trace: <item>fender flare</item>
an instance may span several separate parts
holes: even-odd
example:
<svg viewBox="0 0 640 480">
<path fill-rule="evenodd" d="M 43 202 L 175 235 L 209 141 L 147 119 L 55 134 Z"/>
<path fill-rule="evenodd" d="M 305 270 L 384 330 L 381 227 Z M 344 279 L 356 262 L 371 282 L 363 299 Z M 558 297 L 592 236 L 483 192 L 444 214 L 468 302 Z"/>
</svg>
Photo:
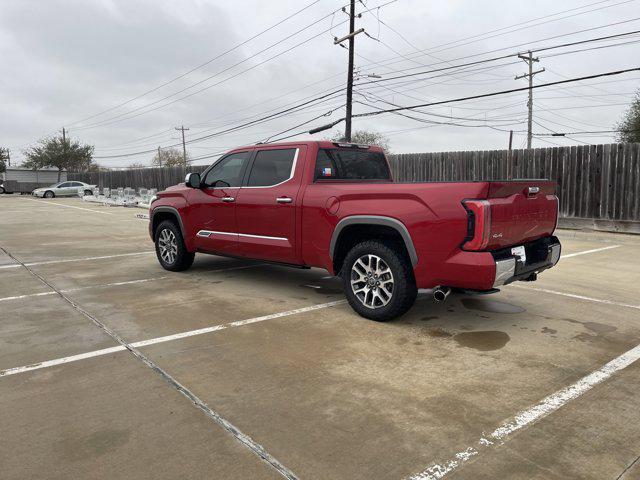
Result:
<svg viewBox="0 0 640 480">
<path fill-rule="evenodd" d="M 177 218 L 179 225 L 183 238 L 185 238 L 185 231 L 183 223 L 179 212 L 176 208 L 168 206 L 159 206 L 154 208 L 151 218 L 151 226 L 153 226 L 155 222 L 155 218 L 156 214 L 164 212 L 173 214 Z"/>
<path fill-rule="evenodd" d="M 413 267 L 417 266 L 418 260 L 418 256 L 410 234 L 405 225 L 400 221 L 391 217 L 371 215 L 354 215 L 343 218 L 339 221 L 334 230 L 331 239 L 329 251 L 330 256 L 333 260 L 336 243 L 343 229 L 348 226 L 356 224 L 365 225 L 381 225 L 393 228 L 401 235 L 408 253 Z"/>
</svg>

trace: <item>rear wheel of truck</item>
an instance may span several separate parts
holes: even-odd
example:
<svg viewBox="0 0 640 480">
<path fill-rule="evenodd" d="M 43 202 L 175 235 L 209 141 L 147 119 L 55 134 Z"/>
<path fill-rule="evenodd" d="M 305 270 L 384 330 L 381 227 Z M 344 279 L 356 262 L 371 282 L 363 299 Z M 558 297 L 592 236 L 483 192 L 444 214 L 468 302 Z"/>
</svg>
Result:
<svg viewBox="0 0 640 480">
<path fill-rule="evenodd" d="M 46 191 L 44 194 L 44 198 L 48 198 L 50 199 L 55 197 L 55 194 L 51 191 Z"/>
<path fill-rule="evenodd" d="M 378 321 L 387 321 L 399 317 L 408 311 L 415 301 L 417 294 L 417 289 L 410 261 L 402 248 L 394 244 L 375 240 L 360 242 L 350 250 L 345 259 L 342 270 L 342 276 L 345 294 L 350 305 L 358 314 L 366 318 Z"/>
<path fill-rule="evenodd" d="M 191 267 L 194 260 L 195 254 L 187 250 L 179 227 L 172 220 L 164 220 L 158 227 L 155 233 L 155 247 L 158 260 L 163 268 L 170 271 L 184 271 Z"/>
</svg>

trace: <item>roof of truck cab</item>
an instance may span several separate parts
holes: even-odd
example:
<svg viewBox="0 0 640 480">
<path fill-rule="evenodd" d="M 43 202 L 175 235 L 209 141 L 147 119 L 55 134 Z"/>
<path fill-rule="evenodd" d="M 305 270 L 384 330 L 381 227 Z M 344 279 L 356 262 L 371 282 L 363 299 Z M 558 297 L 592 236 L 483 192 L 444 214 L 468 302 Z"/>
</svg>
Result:
<svg viewBox="0 0 640 480">
<path fill-rule="evenodd" d="M 230 150 L 229 153 L 232 152 L 241 151 L 259 148 L 267 146 L 270 147 L 294 147 L 302 145 L 316 145 L 320 148 L 328 148 L 326 149 L 336 148 L 338 143 L 343 143 L 345 144 L 353 142 L 336 142 L 328 140 L 311 141 L 308 140 L 304 141 L 279 142 L 247 145 Z M 382 148 L 376 145 L 367 145 L 368 149 L 375 151 L 382 151 Z"/>
</svg>

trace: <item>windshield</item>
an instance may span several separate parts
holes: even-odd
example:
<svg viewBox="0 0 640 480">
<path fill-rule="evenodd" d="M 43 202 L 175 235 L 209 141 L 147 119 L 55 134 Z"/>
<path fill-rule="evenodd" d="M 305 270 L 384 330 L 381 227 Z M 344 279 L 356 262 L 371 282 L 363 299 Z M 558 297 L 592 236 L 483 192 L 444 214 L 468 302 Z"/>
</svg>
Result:
<svg viewBox="0 0 640 480">
<path fill-rule="evenodd" d="M 391 175 L 387 161 L 383 153 L 381 152 L 351 149 L 320 149 L 316 160 L 315 179 L 320 180 L 391 180 Z"/>
</svg>

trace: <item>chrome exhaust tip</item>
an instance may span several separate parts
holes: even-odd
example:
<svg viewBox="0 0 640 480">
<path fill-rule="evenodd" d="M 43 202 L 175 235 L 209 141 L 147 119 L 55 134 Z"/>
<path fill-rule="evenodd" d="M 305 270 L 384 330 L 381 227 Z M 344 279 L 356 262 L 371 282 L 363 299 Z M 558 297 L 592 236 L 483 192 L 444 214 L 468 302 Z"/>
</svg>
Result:
<svg viewBox="0 0 640 480">
<path fill-rule="evenodd" d="M 447 287 L 437 287 L 433 292 L 433 296 L 435 301 L 440 302 L 444 302 L 447 298 L 451 292 L 451 288 Z"/>
</svg>

